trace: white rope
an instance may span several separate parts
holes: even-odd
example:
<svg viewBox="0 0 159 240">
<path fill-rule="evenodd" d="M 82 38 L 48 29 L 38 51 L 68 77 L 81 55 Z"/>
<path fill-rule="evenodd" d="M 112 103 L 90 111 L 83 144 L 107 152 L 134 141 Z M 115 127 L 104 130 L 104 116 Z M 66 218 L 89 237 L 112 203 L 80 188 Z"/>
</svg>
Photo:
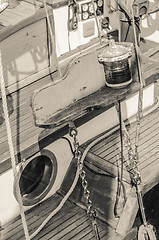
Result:
<svg viewBox="0 0 159 240">
<path fill-rule="evenodd" d="M 80 169 L 78 167 L 76 173 L 76 174 L 73 182 L 69 190 L 62 200 L 61 201 L 57 208 L 54 210 L 53 211 L 45 220 L 37 229 L 34 233 L 30 235 L 30 239 L 34 238 L 44 227 L 55 214 L 57 214 L 57 212 L 61 210 L 61 209 L 72 193 L 74 189 L 75 188 L 78 181 Z M 85 149 L 81 158 L 82 165 L 88 152 L 94 145 L 114 132 L 118 129 L 119 129 L 119 126 L 117 126 L 110 131 L 106 133 L 100 137 L 96 139 L 88 145 L 86 149 Z"/>
<path fill-rule="evenodd" d="M 62 76 L 62 75 L 58 60 L 57 56 L 56 47 L 56 40 L 54 35 L 53 32 L 51 25 L 51 24 L 47 8 L 46 1 L 47 0 L 44 0 L 44 5 L 46 16 L 49 29 L 50 33 L 51 40 L 52 44 L 55 43 L 55 46 L 52 46 L 53 51 L 54 51 L 55 56 L 55 60 L 54 58 L 56 65 L 57 69 L 60 75 L 61 78 Z M 53 15 L 53 11 L 52 9 L 52 13 Z"/>
<path fill-rule="evenodd" d="M 44 227 L 55 214 L 57 214 L 57 212 L 59 212 L 65 203 L 66 202 L 73 191 L 78 181 L 79 175 L 79 169 L 77 168 L 76 174 L 72 185 L 71 186 L 69 190 L 62 200 L 61 201 L 57 208 L 54 210 L 53 211 L 45 220 L 38 228 L 32 235 L 31 233 L 30 239 L 34 238 Z"/>
<path fill-rule="evenodd" d="M 156 236 L 153 229 L 153 226 L 149 224 L 145 225 L 147 226 L 142 225 L 139 227 L 138 236 L 138 240 L 146 240 L 147 238 L 147 236 L 149 240 L 157 240 Z"/>
<path fill-rule="evenodd" d="M 0 81 L 2 97 L 2 102 L 4 114 L 6 126 L 7 135 L 8 139 L 9 150 L 10 152 L 11 161 L 13 172 L 14 178 L 16 185 L 17 194 L 17 198 L 19 205 L 20 212 L 23 226 L 25 236 L 26 240 L 30 240 L 28 230 L 25 216 L 24 212 L 22 199 L 20 191 L 19 183 L 17 183 L 17 176 L 16 161 L 15 157 L 13 144 L 11 132 L 11 128 L 9 119 L 7 101 L 5 87 L 4 79 L 3 74 L 2 63 L 1 54 L 1 50 L 0 53 Z"/>
</svg>

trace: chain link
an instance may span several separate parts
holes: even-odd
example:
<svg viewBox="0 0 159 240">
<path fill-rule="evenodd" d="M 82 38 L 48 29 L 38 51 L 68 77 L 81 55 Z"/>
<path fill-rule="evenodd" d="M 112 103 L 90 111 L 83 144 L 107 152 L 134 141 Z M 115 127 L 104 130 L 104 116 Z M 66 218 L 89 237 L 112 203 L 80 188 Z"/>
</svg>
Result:
<svg viewBox="0 0 159 240">
<path fill-rule="evenodd" d="M 80 177 L 82 181 L 82 186 L 84 190 L 84 194 L 86 201 L 87 209 L 87 213 L 92 223 L 93 230 L 96 238 L 98 240 L 100 240 L 97 224 L 96 218 L 97 214 L 97 213 L 96 209 L 93 208 L 92 201 L 90 197 L 90 191 L 88 189 L 88 183 L 86 179 L 86 173 L 84 169 L 83 168 L 83 163 L 79 160 L 81 159 L 78 159 L 78 163 L 80 170 Z"/>
<path fill-rule="evenodd" d="M 130 137 L 125 125 L 124 121 L 122 119 L 122 129 L 123 135 L 124 145 L 127 150 L 128 154 L 128 160 L 124 159 L 124 161 L 126 164 L 126 168 L 130 175 L 132 183 L 136 185 L 139 185 L 141 182 L 141 177 L 139 172 L 138 169 L 137 165 L 139 160 L 138 155 L 139 136 L 140 126 L 141 112 L 142 106 L 141 97 L 140 99 L 139 106 L 137 116 L 137 127 L 136 136 L 135 149 L 135 153 L 134 153 L 131 142 Z M 115 106 L 118 113 L 119 115 L 119 103 L 117 102 Z"/>
<path fill-rule="evenodd" d="M 142 219 L 145 226 L 146 224 L 146 217 L 144 208 L 143 204 L 142 193 L 140 188 L 141 180 L 141 176 L 139 171 L 138 168 L 139 157 L 138 152 L 139 141 L 140 129 L 140 124 L 142 116 L 142 110 L 143 100 L 142 102 L 143 96 L 143 90 L 141 87 L 139 91 L 138 105 L 138 109 L 136 117 L 137 124 L 136 127 L 135 146 L 134 152 L 133 150 L 130 138 L 130 136 L 123 121 L 122 120 L 122 125 L 124 141 L 125 148 L 127 148 L 128 154 L 128 159 L 126 162 L 126 168 L 129 173 L 133 184 L 135 185 L 138 198 L 139 205 L 141 213 Z M 118 104 L 117 106 L 116 104 L 116 108 L 119 113 L 119 111 Z"/>
<path fill-rule="evenodd" d="M 83 167 L 84 167 L 83 163 L 81 159 L 82 158 L 82 154 L 80 150 L 79 149 L 79 143 L 77 139 L 77 136 L 78 132 L 73 122 L 71 120 L 69 123 L 69 134 L 72 138 L 73 136 L 73 141 L 75 152 L 75 157 L 77 160 L 77 166 L 79 170 L 79 174 L 82 182 L 82 186 L 84 191 L 84 195 L 86 200 L 87 209 L 87 213 L 92 223 L 93 230 L 96 238 L 98 240 L 100 240 L 97 224 L 96 218 L 97 214 L 97 213 L 96 209 L 93 208 L 92 201 L 90 197 L 90 192 L 88 189 L 88 182 L 86 179 L 86 172 Z"/>
<path fill-rule="evenodd" d="M 137 185 L 141 183 L 141 176 L 138 170 L 137 163 L 138 165 L 138 158 L 136 154 L 134 154 L 132 147 L 131 141 L 129 135 L 129 133 L 128 133 L 126 128 L 124 124 L 124 128 L 123 131 L 125 147 L 127 148 L 128 154 L 128 161 L 126 163 L 126 168 L 127 170 L 130 174 L 132 182 L 136 185 Z"/>
</svg>

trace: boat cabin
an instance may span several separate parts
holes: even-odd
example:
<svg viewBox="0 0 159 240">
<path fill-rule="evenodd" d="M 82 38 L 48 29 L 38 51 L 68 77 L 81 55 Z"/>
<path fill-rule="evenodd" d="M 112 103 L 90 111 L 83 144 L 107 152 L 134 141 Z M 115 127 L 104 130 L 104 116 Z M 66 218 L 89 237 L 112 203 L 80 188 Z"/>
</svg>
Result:
<svg viewBox="0 0 159 240">
<path fill-rule="evenodd" d="M 0 1 L 0 81 L 1 85 L 0 114 L 0 190 L 1 194 L 0 203 L 0 234 L 3 239 L 56 239 L 106 239 L 110 240 L 123 239 L 134 239 L 138 234 L 138 239 L 144 235 L 144 230 L 150 239 L 157 239 L 152 222 L 148 223 L 146 219 L 147 211 L 145 204 L 146 195 L 159 184 L 159 163 L 158 159 L 159 139 L 159 110 L 158 106 L 159 86 L 159 73 L 158 16 L 159 2 L 146 0 L 78 0 L 20 0 Z"/>
</svg>

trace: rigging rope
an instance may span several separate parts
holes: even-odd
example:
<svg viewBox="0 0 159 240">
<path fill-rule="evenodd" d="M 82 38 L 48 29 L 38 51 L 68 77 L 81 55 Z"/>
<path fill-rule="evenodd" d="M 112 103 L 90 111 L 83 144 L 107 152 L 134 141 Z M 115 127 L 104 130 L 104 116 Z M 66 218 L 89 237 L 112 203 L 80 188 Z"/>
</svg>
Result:
<svg viewBox="0 0 159 240">
<path fill-rule="evenodd" d="M 11 164 L 12 166 L 14 179 L 16 184 L 15 184 L 17 192 L 17 198 L 19 205 L 20 213 L 21 215 L 22 223 L 26 240 L 30 240 L 29 234 L 24 211 L 22 199 L 20 190 L 19 183 L 17 183 L 17 176 L 16 161 L 15 156 L 13 143 L 12 139 L 11 128 L 9 118 L 7 102 L 6 92 L 5 88 L 5 84 L 3 75 L 2 62 L 1 55 L 1 51 L 0 53 L 0 81 L 2 97 L 2 102 L 4 114 L 8 141 L 9 148 L 11 160 Z"/>
<path fill-rule="evenodd" d="M 148 224 L 145 226 L 146 225 L 142 225 L 139 227 L 138 236 L 138 240 L 143 240 L 147 239 L 152 240 L 156 240 L 156 236 L 154 232 L 153 226 Z"/>
<path fill-rule="evenodd" d="M 99 41 L 100 39 L 100 43 L 102 46 L 102 40 L 101 31 L 98 20 L 96 11 L 95 6 L 95 2 L 92 0 L 91 1 L 93 8 L 95 19 L 96 24 L 98 33 Z"/>
<path fill-rule="evenodd" d="M 121 103 L 122 102 L 118 101 L 115 106 L 118 113 L 119 119 L 120 131 L 120 135 L 121 151 L 121 162 L 120 177 L 118 172 L 118 181 L 117 192 L 116 199 L 114 207 L 114 211 L 115 217 L 120 217 L 120 214 L 118 212 L 118 207 L 121 191 L 122 186 L 123 182 L 123 172 L 124 168 L 123 167 L 124 163 L 124 159 L 123 150 L 124 152 L 123 145 L 123 127 L 122 129 L 123 124 L 121 112 Z M 124 198 L 123 206 L 125 202 L 126 202 Z"/>
<path fill-rule="evenodd" d="M 49 29 L 50 33 L 51 41 L 52 45 L 54 42 L 55 46 L 52 47 L 52 48 L 54 52 L 55 58 L 54 58 L 58 72 L 59 72 L 60 77 L 62 77 L 62 75 L 58 60 L 57 56 L 56 47 L 56 40 L 54 35 L 53 32 L 51 25 L 50 19 L 49 16 L 47 7 L 46 2 L 46 0 L 44 0 L 44 5 L 46 16 Z M 52 9 L 52 13 L 53 15 L 53 11 Z"/>
<path fill-rule="evenodd" d="M 140 187 L 141 179 L 140 174 L 138 170 L 137 164 L 139 160 L 138 151 L 139 142 L 140 130 L 140 121 L 142 116 L 143 96 L 143 88 L 145 84 L 144 80 L 142 77 L 142 71 L 139 60 L 137 48 L 138 48 L 136 31 L 134 17 L 133 8 L 133 4 L 132 6 L 132 19 L 134 35 L 135 43 L 135 49 L 137 62 L 138 70 L 138 74 L 140 85 L 138 101 L 138 109 L 136 117 L 137 121 L 136 131 L 135 142 L 135 153 L 133 153 L 133 149 L 132 149 L 130 137 L 125 126 L 124 122 L 123 120 L 124 131 L 124 135 L 126 143 L 126 145 L 128 149 L 128 154 L 129 160 L 128 164 L 127 169 L 131 175 L 132 181 L 136 188 L 137 196 L 139 205 L 139 209 L 140 209 L 143 222 L 143 225 L 139 226 L 138 237 L 139 240 L 143 240 L 148 238 L 151 240 L 156 240 L 156 237 L 153 228 L 155 228 L 151 225 L 147 223 L 146 218 L 145 212 L 143 204 L 142 193 Z"/>
</svg>

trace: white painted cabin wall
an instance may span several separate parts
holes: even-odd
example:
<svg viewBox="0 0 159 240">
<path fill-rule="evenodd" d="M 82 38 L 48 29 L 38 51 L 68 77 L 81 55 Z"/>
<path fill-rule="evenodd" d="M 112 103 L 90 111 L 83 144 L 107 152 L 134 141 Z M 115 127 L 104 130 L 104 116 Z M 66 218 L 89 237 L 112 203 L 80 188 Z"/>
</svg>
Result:
<svg viewBox="0 0 159 240">
<path fill-rule="evenodd" d="M 67 24 L 68 16 L 68 7 L 66 6 L 59 8 L 53 10 L 55 23 L 55 32 L 56 40 L 57 56 L 59 56 L 69 51 L 69 42 L 70 40 L 71 51 L 79 46 L 87 43 L 92 39 L 98 36 L 96 24 L 95 27 L 95 33 L 93 36 L 86 38 L 83 37 L 83 23 L 80 21 L 78 24 L 78 30 L 70 32 L 70 39 L 68 36 Z M 93 21 L 94 23 L 95 24 L 95 19 L 87 20 L 88 22 Z"/>
<path fill-rule="evenodd" d="M 89 20 L 82 21 L 80 17 L 80 13 L 79 16 L 78 29 L 75 31 L 71 31 L 70 34 L 70 38 L 68 38 L 67 19 L 68 21 L 68 6 L 62 6 L 64 7 L 57 8 L 53 10 L 54 15 L 55 27 L 56 44 L 57 56 L 59 56 L 69 51 L 69 39 L 71 40 L 70 41 L 71 51 L 81 45 L 85 44 L 91 41 L 91 39 L 96 38 L 98 35 L 97 27 L 96 23 L 95 18 L 87 19 Z M 105 0 L 104 3 L 104 16 L 106 16 L 110 18 L 110 30 L 113 31 L 117 29 L 119 29 L 119 19 L 118 12 L 109 13 L 109 9 L 107 6 L 107 0 Z M 94 35 L 93 35 L 89 37 L 83 37 L 83 24 L 86 23 L 94 21 L 95 31 Z M 81 7 L 81 4 L 86 3 L 91 1 L 89 0 L 83 0 L 85 1 L 80 1 L 79 4 Z M 99 21 L 99 16 L 98 19 Z"/>
<path fill-rule="evenodd" d="M 150 15 L 151 17 L 150 22 L 151 20 L 151 25 L 149 28 L 147 21 L 147 19 L 142 20 L 141 25 L 141 37 L 145 38 L 145 39 L 159 43 L 159 12 L 155 13 L 154 13 Z"/>
</svg>

